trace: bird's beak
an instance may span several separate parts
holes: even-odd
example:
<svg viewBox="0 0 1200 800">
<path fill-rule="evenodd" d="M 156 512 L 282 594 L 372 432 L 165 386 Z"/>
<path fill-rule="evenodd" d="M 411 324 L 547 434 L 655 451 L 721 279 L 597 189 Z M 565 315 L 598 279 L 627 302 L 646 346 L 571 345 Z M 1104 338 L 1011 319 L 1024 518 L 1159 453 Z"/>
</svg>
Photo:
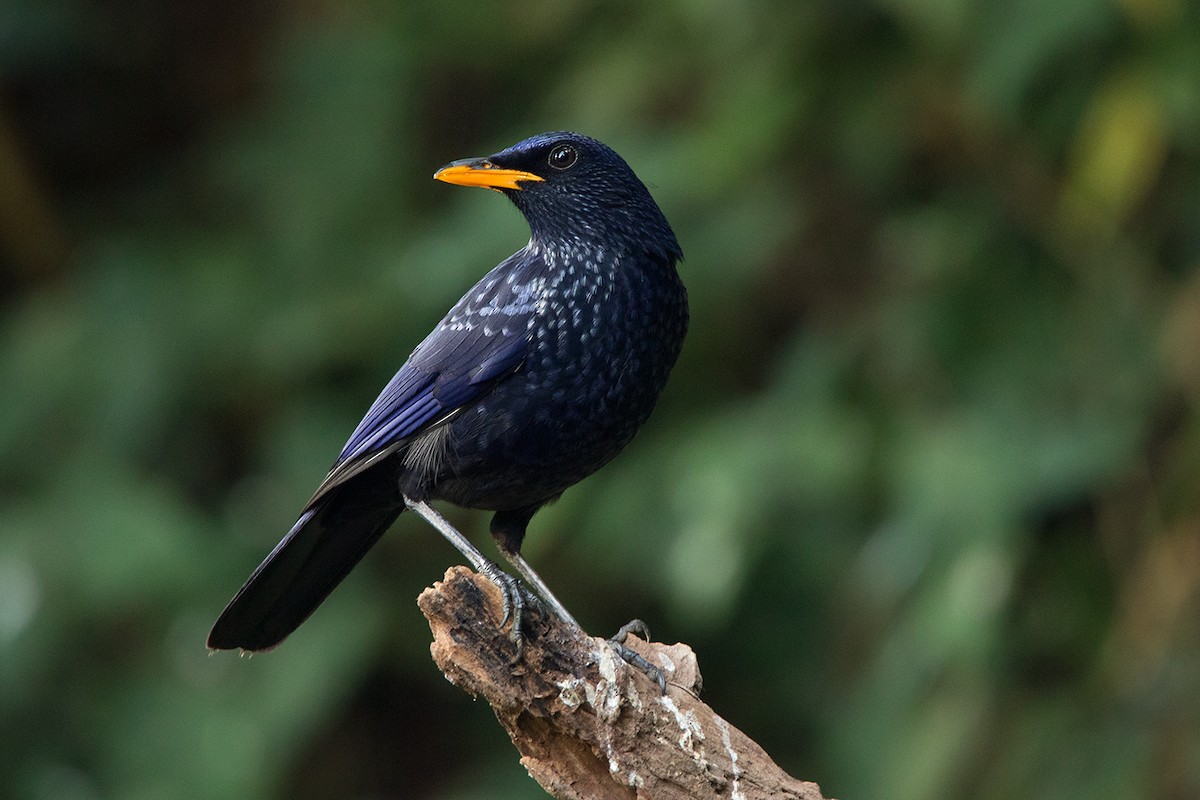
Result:
<svg viewBox="0 0 1200 800">
<path fill-rule="evenodd" d="M 497 191 L 504 189 L 518 190 L 522 189 L 521 182 L 543 181 L 544 179 L 532 173 L 519 170 L 498 167 L 485 158 L 455 161 L 441 168 L 434 174 L 434 178 L 448 183 L 465 186 L 490 188 Z"/>
</svg>

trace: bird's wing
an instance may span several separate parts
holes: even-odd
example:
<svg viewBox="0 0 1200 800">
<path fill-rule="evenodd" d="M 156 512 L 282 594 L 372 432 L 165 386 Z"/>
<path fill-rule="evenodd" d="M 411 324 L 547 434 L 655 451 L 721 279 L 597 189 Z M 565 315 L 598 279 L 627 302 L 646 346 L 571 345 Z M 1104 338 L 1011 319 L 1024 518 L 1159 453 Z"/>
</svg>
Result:
<svg viewBox="0 0 1200 800">
<path fill-rule="evenodd" d="M 528 322 L 535 308 L 526 289 L 511 282 L 492 279 L 509 261 L 490 273 L 449 312 L 436 329 L 424 340 L 378 396 L 345 445 L 334 466 L 309 501 L 309 507 L 327 491 L 404 447 L 415 434 L 449 420 L 461 409 L 521 366 L 528 349 Z"/>
</svg>

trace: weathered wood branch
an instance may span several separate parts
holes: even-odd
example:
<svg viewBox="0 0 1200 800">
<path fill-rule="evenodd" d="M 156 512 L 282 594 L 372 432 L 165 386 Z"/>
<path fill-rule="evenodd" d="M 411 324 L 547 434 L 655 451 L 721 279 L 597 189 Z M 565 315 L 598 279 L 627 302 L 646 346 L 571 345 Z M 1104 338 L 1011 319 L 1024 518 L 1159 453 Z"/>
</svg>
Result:
<svg viewBox="0 0 1200 800">
<path fill-rule="evenodd" d="M 432 657 L 448 679 L 474 696 L 484 696 L 514 743 L 529 774 L 553 797 L 575 800 L 602 798 L 677 800 L 704 798 L 824 800 L 817 785 L 786 775 L 759 746 L 698 699 L 700 676 L 694 653 L 685 644 L 646 643 L 631 637 L 627 644 L 664 671 L 669 685 L 664 696 L 655 683 L 620 659 L 602 638 L 582 638 L 561 622 L 534 608 L 526 610 L 526 643 L 519 661 L 506 629 L 500 629 L 501 609 L 500 593 L 489 580 L 462 567 L 452 567 L 441 582 L 424 591 L 417 602 L 433 631 Z"/>
</svg>

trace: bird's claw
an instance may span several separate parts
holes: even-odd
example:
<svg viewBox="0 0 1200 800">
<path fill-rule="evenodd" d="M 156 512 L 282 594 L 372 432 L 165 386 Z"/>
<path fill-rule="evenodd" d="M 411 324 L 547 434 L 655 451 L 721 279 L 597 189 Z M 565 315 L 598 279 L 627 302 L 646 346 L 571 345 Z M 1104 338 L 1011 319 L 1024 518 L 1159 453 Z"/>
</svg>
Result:
<svg viewBox="0 0 1200 800">
<path fill-rule="evenodd" d="M 650 632 L 647 624 L 641 620 L 635 618 L 624 624 L 610 640 L 615 643 L 624 644 L 629 634 L 636 634 L 644 641 L 650 641 Z"/>
<path fill-rule="evenodd" d="M 511 622 L 509 637 L 516 649 L 514 661 L 519 660 L 523 654 L 524 638 L 522 626 L 525 610 L 527 606 L 526 591 L 520 581 L 502 570 L 496 563 L 488 561 L 481 570 L 482 574 L 490 580 L 500 590 L 502 602 L 502 618 L 500 622 L 501 629 Z"/>
<path fill-rule="evenodd" d="M 658 685 L 662 695 L 666 695 L 666 678 L 663 670 L 627 646 L 625 642 L 629 634 L 635 633 L 645 641 L 650 641 L 649 627 L 639 619 L 634 619 L 622 626 L 614 636 L 606 641 L 621 659 L 644 674 Z"/>
</svg>

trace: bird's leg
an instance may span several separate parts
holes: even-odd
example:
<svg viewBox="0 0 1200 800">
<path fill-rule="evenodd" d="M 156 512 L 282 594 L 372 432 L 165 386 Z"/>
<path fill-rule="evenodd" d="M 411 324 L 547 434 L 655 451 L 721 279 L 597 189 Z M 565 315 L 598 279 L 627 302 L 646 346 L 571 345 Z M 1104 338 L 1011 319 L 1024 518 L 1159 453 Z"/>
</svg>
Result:
<svg viewBox="0 0 1200 800">
<path fill-rule="evenodd" d="M 429 523 L 469 560 L 475 569 L 494 583 L 501 592 L 503 613 L 502 626 L 511 619 L 512 623 L 510 638 L 516 645 L 519 659 L 523 643 L 521 628 L 525 599 L 519 582 L 499 568 L 495 562 L 488 559 L 462 534 L 437 511 L 424 501 L 416 501 L 404 495 L 405 504 Z"/>
<path fill-rule="evenodd" d="M 501 554 L 518 572 L 558 617 L 579 632 L 584 633 L 580 625 L 551 591 L 545 583 L 520 554 L 520 548 L 529 521 L 541 504 L 518 509 L 497 511 L 491 522 L 490 529 Z"/>
<path fill-rule="evenodd" d="M 496 512 L 491 524 L 491 531 L 501 553 L 543 600 L 563 621 L 583 635 L 588 635 L 520 554 L 520 547 L 529 521 L 539 505 L 528 508 Z M 648 627 L 640 620 L 635 619 L 625 625 L 607 642 L 621 659 L 644 674 L 658 685 L 662 694 L 666 693 L 666 679 L 663 671 L 626 645 L 625 640 L 630 633 L 636 633 L 648 642 L 650 638 Z"/>
<path fill-rule="evenodd" d="M 582 627 L 565 608 L 539 576 L 518 552 L 509 552 L 501 547 L 500 552 L 559 618 L 570 626 L 582 631 Z"/>
<path fill-rule="evenodd" d="M 666 691 L 666 679 L 662 670 L 626 645 L 625 641 L 630 633 L 635 633 L 646 642 L 650 641 L 650 633 L 647 625 L 641 619 L 634 619 L 622 626 L 613 637 L 607 640 L 609 644 L 622 659 L 631 666 L 637 669 L 658 684 L 661 693 L 665 695 Z"/>
<path fill-rule="evenodd" d="M 662 670 L 625 644 L 627 636 L 631 633 L 636 633 L 646 641 L 650 640 L 649 628 L 642 620 L 634 619 L 621 627 L 615 636 L 606 641 L 621 659 L 644 674 L 658 685 L 662 694 L 666 694 L 666 679 Z M 519 553 L 510 551 L 501 545 L 500 551 L 504 556 L 564 622 L 586 635 L 582 628 Z"/>
</svg>

